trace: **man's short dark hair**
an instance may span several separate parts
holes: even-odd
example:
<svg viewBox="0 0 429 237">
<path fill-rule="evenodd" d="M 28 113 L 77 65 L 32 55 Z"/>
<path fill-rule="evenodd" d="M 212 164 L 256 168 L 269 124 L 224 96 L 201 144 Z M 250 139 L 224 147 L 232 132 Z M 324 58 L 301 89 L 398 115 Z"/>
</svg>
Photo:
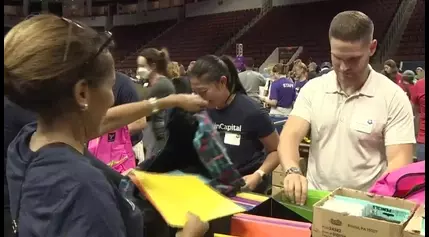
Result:
<svg viewBox="0 0 429 237">
<path fill-rule="evenodd" d="M 370 41 L 373 39 L 374 25 L 371 19 L 365 14 L 359 11 L 345 11 L 336 15 L 331 22 L 329 30 L 329 38 L 334 38 L 342 41 L 351 42 L 359 41 L 364 40 Z"/>
</svg>

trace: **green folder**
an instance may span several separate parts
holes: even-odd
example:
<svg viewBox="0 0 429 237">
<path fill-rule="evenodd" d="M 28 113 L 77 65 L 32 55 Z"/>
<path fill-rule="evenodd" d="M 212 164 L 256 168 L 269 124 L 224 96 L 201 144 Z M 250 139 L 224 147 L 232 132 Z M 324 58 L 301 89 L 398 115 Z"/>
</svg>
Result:
<svg viewBox="0 0 429 237">
<path fill-rule="evenodd" d="M 301 216 L 311 222 L 312 222 L 313 214 L 313 206 L 314 204 L 330 194 L 330 192 L 328 191 L 316 190 L 308 190 L 307 199 L 305 205 L 301 206 L 300 205 L 292 204 L 283 192 L 281 192 L 272 197 L 272 198 L 297 214 Z"/>
</svg>

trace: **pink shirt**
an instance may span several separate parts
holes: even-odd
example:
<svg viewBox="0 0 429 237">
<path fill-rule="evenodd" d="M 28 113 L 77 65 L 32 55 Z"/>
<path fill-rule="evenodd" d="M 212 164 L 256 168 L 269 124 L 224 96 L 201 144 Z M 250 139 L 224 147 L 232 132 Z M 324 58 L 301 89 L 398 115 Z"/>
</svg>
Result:
<svg viewBox="0 0 429 237">
<path fill-rule="evenodd" d="M 411 100 L 414 105 L 418 108 L 419 116 L 419 128 L 417 138 L 417 142 L 423 144 L 425 144 L 425 80 L 424 78 L 417 81 L 417 82 L 414 86 L 413 90 L 409 91 L 411 92 Z"/>
</svg>

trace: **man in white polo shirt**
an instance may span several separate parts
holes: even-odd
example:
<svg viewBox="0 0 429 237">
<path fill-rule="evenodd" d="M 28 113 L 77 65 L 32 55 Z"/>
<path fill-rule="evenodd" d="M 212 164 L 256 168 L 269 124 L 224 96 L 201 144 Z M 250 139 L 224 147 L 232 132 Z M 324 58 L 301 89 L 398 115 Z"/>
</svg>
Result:
<svg viewBox="0 0 429 237">
<path fill-rule="evenodd" d="M 402 89 L 383 75 L 373 70 L 369 65 L 369 59 L 375 52 L 377 42 L 373 37 L 374 25 L 370 18 L 360 11 L 344 11 L 335 16 L 330 25 L 329 34 L 333 70 L 322 76 L 309 81 L 299 94 L 293 109 L 281 134 L 278 151 L 281 159 L 281 163 L 285 170 L 284 188 L 287 195 L 298 204 L 305 204 L 307 189 L 333 190 L 338 187 L 346 187 L 359 190 L 366 190 L 383 174 L 404 166 L 412 162 L 413 145 L 415 141 L 412 106 Z M 306 178 L 299 169 L 299 144 L 309 131 L 311 127 L 311 142 L 307 173 Z"/>
</svg>

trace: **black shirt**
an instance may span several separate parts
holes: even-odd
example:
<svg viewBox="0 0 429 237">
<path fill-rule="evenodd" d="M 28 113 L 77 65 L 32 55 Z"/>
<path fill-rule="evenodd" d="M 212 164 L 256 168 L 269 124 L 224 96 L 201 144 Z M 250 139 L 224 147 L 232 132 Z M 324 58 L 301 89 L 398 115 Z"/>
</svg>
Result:
<svg viewBox="0 0 429 237">
<path fill-rule="evenodd" d="M 116 80 L 113 89 L 115 100 L 114 106 L 116 106 L 140 101 L 140 99 L 138 93 L 132 80 L 126 75 L 122 73 L 118 72 L 116 72 Z M 133 146 L 135 145 L 143 139 L 143 132 L 141 131 L 131 135 L 131 141 Z"/>
<path fill-rule="evenodd" d="M 219 110 L 209 108 L 208 113 L 220 134 L 231 160 L 242 175 L 250 174 L 258 169 L 265 159 L 264 147 L 260 139 L 266 137 L 274 132 L 275 129 L 267 113 L 261 106 L 248 96 L 238 93 L 230 105 L 223 109 Z"/>
</svg>

